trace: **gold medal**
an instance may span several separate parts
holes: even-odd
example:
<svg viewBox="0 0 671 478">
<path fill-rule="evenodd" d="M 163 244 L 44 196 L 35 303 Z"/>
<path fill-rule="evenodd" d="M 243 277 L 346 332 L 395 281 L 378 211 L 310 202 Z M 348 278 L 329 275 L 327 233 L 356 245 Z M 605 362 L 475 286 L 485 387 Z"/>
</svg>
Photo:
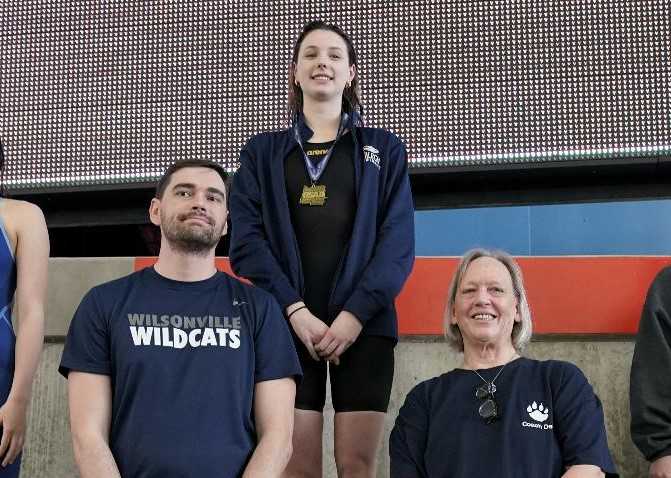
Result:
<svg viewBox="0 0 671 478">
<path fill-rule="evenodd" d="M 299 204 L 303 205 L 318 206 L 324 206 L 327 198 L 326 193 L 326 185 L 314 185 L 308 186 L 304 185 L 301 197 L 300 196 Z"/>
</svg>

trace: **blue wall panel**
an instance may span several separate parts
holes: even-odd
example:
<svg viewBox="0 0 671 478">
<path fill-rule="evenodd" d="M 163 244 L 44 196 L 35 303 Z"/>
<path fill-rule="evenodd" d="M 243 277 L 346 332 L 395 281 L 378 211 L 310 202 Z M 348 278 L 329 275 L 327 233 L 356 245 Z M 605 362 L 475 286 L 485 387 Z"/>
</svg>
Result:
<svg viewBox="0 0 671 478">
<path fill-rule="evenodd" d="M 606 203 L 535 206 L 531 208 L 531 255 L 628 255 L 632 254 L 667 255 L 671 253 L 671 201 L 665 200 L 651 201 L 621 202 Z"/>
<path fill-rule="evenodd" d="M 420 211 L 415 212 L 416 248 L 416 254 L 423 256 L 460 256 L 467 250 L 474 247 L 500 248 L 517 255 L 528 255 L 530 251 L 529 232 L 529 207 L 500 207 L 498 208 L 483 208 L 444 210 Z"/>
<path fill-rule="evenodd" d="M 415 215 L 416 225 L 416 253 L 422 256 L 459 256 L 467 249 L 478 246 L 503 249 L 515 255 L 671 255 L 671 200 L 652 200 L 599 203 L 482 208 L 418 211 Z"/>
</svg>

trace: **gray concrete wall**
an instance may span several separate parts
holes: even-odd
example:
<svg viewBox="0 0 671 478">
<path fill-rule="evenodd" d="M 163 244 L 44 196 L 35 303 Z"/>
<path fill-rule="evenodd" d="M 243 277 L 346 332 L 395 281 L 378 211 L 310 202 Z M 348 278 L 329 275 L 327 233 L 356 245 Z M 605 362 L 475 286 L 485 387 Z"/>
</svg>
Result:
<svg viewBox="0 0 671 478">
<path fill-rule="evenodd" d="M 29 416 L 29 429 L 25 447 L 21 474 L 22 478 L 69 478 L 79 476 L 75 469 L 69 429 L 67 406 L 67 382 L 57 371 L 63 347 L 63 339 L 67 332 L 70 320 L 84 294 L 93 286 L 122 276 L 132 272 L 133 260 L 128 258 L 99 258 L 81 259 L 51 258 L 49 266 L 49 282 L 46 309 L 46 324 L 45 333 L 47 341 L 44 346 L 42 358 L 35 381 Z"/>
<path fill-rule="evenodd" d="M 29 433 L 24 455 L 22 478 L 68 478 L 78 476 L 74 467 L 67 417 L 66 381 L 56 372 L 63 346 L 57 339 L 65 334 L 72 313 L 88 288 L 98 283 L 126 274 L 132 270 L 132 261 L 128 259 L 52 259 L 50 267 L 50 284 L 48 310 L 48 335 L 55 337 L 56 342 L 45 344 L 43 358 L 37 375 L 31 407 Z M 647 465 L 632 444 L 629 435 L 628 384 L 633 345 L 632 341 L 612 341 L 595 339 L 588 341 L 546 340 L 532 342 L 526 355 L 538 359 L 559 359 L 571 361 L 583 370 L 603 402 L 611 451 L 623 477 L 637 478 L 646 476 Z M 379 478 L 388 477 L 387 439 L 398 410 L 410 388 L 420 381 L 435 376 L 459 365 L 461 356 L 450 351 L 445 344 L 431 340 L 424 341 L 413 339 L 400 341 L 396 351 L 396 374 L 386 426 L 384 443 L 379 453 Z M 333 430 L 332 409 L 326 410 L 324 464 L 326 477 L 336 477 L 333 459 Z"/>
</svg>

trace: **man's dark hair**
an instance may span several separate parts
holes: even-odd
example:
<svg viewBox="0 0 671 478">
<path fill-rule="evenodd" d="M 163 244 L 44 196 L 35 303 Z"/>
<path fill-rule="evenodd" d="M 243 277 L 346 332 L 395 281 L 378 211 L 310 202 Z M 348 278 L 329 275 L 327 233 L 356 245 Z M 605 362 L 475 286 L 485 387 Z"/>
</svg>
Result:
<svg viewBox="0 0 671 478">
<path fill-rule="evenodd" d="M 155 196 L 156 198 L 161 199 L 166 189 L 171 177 L 175 172 L 185 168 L 197 167 L 202 168 L 207 168 L 216 171 L 224 182 L 227 192 L 228 190 L 228 174 L 224 168 L 219 164 L 209 160 L 180 160 L 170 165 L 158 182 L 156 187 Z"/>
</svg>

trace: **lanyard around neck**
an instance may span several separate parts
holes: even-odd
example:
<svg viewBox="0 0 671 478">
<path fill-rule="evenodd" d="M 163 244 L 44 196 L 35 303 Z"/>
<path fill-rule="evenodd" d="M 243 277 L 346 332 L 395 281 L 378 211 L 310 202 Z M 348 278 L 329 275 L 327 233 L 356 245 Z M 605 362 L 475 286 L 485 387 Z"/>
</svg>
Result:
<svg viewBox="0 0 671 478">
<path fill-rule="evenodd" d="M 335 146 L 338 141 L 343 134 L 347 122 L 349 117 L 348 113 L 342 113 L 339 126 L 335 140 L 324 157 L 316 163 L 314 163 L 310 160 L 305 151 L 303 142 L 300 136 L 298 125 L 297 123 L 294 127 L 294 132 L 295 138 L 301 150 L 308 173 L 313 182 L 317 182 L 325 169 L 331 156 Z"/>
</svg>

